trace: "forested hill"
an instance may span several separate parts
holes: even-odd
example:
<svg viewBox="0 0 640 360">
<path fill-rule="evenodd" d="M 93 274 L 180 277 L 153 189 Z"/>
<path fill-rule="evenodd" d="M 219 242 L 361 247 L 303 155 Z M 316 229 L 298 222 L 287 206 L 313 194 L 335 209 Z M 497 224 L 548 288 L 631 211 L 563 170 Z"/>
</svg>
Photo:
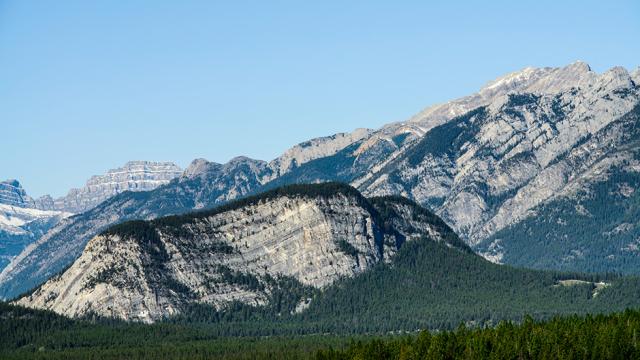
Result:
<svg viewBox="0 0 640 360">
<path fill-rule="evenodd" d="M 590 275 L 524 269 L 494 264 L 473 253 L 439 217 L 409 200 L 399 197 L 366 198 L 350 186 L 337 183 L 285 186 L 212 210 L 142 222 L 131 222 L 113 227 L 91 241 L 74 266 L 17 303 L 80 318 L 93 315 L 145 322 L 162 321 L 205 324 L 221 335 L 253 335 L 335 333 L 378 333 L 453 328 L 462 322 L 470 325 L 491 326 L 502 320 L 519 320 L 528 314 L 539 320 L 566 314 L 606 313 L 640 306 L 640 278 Z"/>
<path fill-rule="evenodd" d="M 268 307 L 254 308 L 236 304 L 231 311 L 213 311 L 208 307 L 194 306 L 182 316 L 171 320 L 177 323 L 199 323 L 217 326 L 220 335 L 313 334 L 318 333 L 353 334 L 382 334 L 399 331 L 415 331 L 421 329 L 453 329 L 462 323 L 472 326 L 493 326 L 504 320 L 520 321 L 529 315 L 536 319 L 548 319 L 558 315 L 589 314 L 607 313 L 640 307 L 640 278 L 590 275 L 522 269 L 491 263 L 475 254 L 426 239 L 409 242 L 403 246 L 390 263 L 380 265 L 353 278 L 344 279 L 320 292 L 300 293 L 309 299 L 309 306 L 301 312 L 287 294 L 277 294 L 278 300 Z"/>
<path fill-rule="evenodd" d="M 378 263 L 389 263 L 404 244 L 414 241 L 440 242 L 471 255 L 470 250 L 440 218 L 409 200 L 396 197 L 384 197 L 370 200 L 348 185 L 336 183 L 302 185 L 291 185 L 239 200 L 214 209 L 147 221 L 132 221 L 113 226 L 89 242 L 81 256 L 72 266 L 31 293 L 17 300 L 21 305 L 50 310 L 72 317 L 82 317 L 92 312 L 102 316 L 134 321 L 153 322 L 177 316 L 196 304 L 211 306 L 234 316 L 233 304 L 242 303 L 252 308 L 274 306 L 281 301 L 274 294 L 285 293 L 294 306 L 301 310 L 307 307 L 312 294 L 328 287 L 336 281 L 369 271 Z"/>
</svg>

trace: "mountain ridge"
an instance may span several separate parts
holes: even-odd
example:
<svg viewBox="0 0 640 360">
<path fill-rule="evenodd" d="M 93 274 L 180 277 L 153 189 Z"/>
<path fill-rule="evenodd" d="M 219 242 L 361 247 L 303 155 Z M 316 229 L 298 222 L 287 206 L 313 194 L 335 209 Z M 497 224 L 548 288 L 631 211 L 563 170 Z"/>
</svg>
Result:
<svg viewBox="0 0 640 360">
<path fill-rule="evenodd" d="M 165 322 L 205 326 L 219 335 L 265 335 L 406 331 L 429 328 L 448 329 L 462 322 L 470 326 L 491 326 L 504 319 L 521 320 L 526 314 L 540 320 L 561 314 L 607 313 L 639 305 L 640 282 L 637 277 L 622 278 L 614 275 L 588 275 L 524 269 L 491 263 L 474 253 L 439 217 L 410 200 L 399 196 L 365 198 L 355 188 L 339 183 L 291 185 L 232 202 L 217 208 L 145 221 L 136 220 L 113 226 L 91 240 L 81 255 L 70 267 L 14 304 L 48 310 L 73 318 L 104 318 L 146 323 Z"/>
<path fill-rule="evenodd" d="M 129 161 L 121 167 L 108 170 L 104 175 L 94 175 L 90 177 L 83 188 L 72 188 L 66 195 L 53 199 L 50 195 L 45 195 L 35 200 L 35 208 L 43 210 L 56 210 L 76 213 L 80 213 L 88 210 L 110 197 L 124 191 L 144 191 L 151 190 L 166 183 L 182 174 L 182 169 L 171 162 L 135 161 Z"/>
<path fill-rule="evenodd" d="M 326 151 L 314 151 L 298 158 L 307 161 L 277 170 L 278 159 L 268 162 L 240 157 L 226 164 L 209 163 L 204 160 L 195 161 L 185 174 L 160 190 L 143 195 L 127 195 L 102 203 L 101 212 L 88 213 L 44 235 L 38 249 L 27 251 L 0 274 L 0 296 L 17 295 L 14 285 L 18 283 L 36 285 L 59 270 L 79 253 L 88 238 L 112 223 L 136 218 L 145 219 L 210 207 L 264 190 L 298 182 L 342 181 L 350 183 L 368 196 L 400 194 L 432 209 L 488 258 L 499 261 L 507 249 L 487 251 L 483 242 L 495 232 L 510 225 L 511 214 L 520 221 L 551 198 L 552 194 L 571 184 L 575 176 L 571 171 L 579 154 L 584 152 L 582 141 L 598 133 L 608 124 L 614 123 L 638 103 L 637 70 L 631 73 L 618 66 L 598 75 L 585 63 L 577 62 L 561 68 L 529 68 L 502 77 L 482 88 L 478 93 L 424 110 L 408 121 L 386 125 L 376 131 L 360 130 L 358 134 L 324 138 L 313 143 L 331 142 Z M 434 134 L 448 129 L 459 135 L 455 148 L 439 145 Z M 64 243 L 65 256 L 54 256 L 56 263 L 45 257 Z M 435 155 L 424 152 L 435 145 L 447 150 Z M 578 270 L 581 265 L 568 263 L 569 269 Z M 94 224 L 85 230 L 80 222 Z M 286 159 L 297 159 L 289 151 Z M 634 271 L 629 264 L 626 271 Z M 296 150 L 309 148 L 301 145 Z"/>
<path fill-rule="evenodd" d="M 53 278 L 30 295 L 18 301 L 19 304 L 47 308 L 73 317 L 93 313 L 125 319 L 151 322 L 180 313 L 191 302 L 210 304 L 218 309 L 237 301 L 253 305 L 266 305 L 270 296 L 280 285 L 279 281 L 292 281 L 301 288 L 321 289 L 343 277 L 351 277 L 372 267 L 375 263 L 388 261 L 403 244 L 425 235 L 454 247 L 469 250 L 463 243 L 451 241 L 441 231 L 451 231 L 439 219 L 410 201 L 390 198 L 369 201 L 352 187 L 334 182 L 312 185 L 292 185 L 235 201 L 214 209 L 144 221 L 132 221 L 113 226 L 91 240 L 81 255 L 68 270 Z M 386 218 L 381 217 L 376 207 L 385 209 Z"/>
</svg>

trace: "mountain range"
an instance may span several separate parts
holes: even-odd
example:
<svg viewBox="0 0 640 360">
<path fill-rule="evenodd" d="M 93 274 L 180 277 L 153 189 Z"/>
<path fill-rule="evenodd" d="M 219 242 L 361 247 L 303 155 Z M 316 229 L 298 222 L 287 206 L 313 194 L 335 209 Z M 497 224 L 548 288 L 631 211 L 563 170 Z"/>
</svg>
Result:
<svg viewBox="0 0 640 360">
<path fill-rule="evenodd" d="M 90 240 L 114 224 L 129 220 L 146 220 L 218 206 L 233 200 L 290 184 L 337 181 L 350 184 L 367 198 L 400 195 L 432 210 L 474 251 L 494 262 L 544 269 L 589 272 L 610 271 L 636 275 L 640 269 L 636 193 L 639 171 L 637 122 L 640 109 L 640 70 L 628 71 L 618 66 L 598 75 L 585 63 L 577 62 L 561 68 L 527 68 L 496 79 L 472 95 L 425 109 L 407 121 L 389 124 L 377 130 L 359 129 L 351 133 L 314 139 L 295 146 L 270 162 L 238 157 L 223 165 L 197 159 L 179 176 L 151 191 L 120 193 L 75 216 L 64 219 L 15 257 L 0 275 L 0 296 L 11 298 L 41 284 L 79 259 Z"/>
<path fill-rule="evenodd" d="M 181 169 L 173 163 L 166 162 L 130 161 L 120 168 L 109 170 L 106 174 L 93 176 L 89 179 L 84 187 L 77 189 L 71 189 L 66 196 L 55 199 L 48 195 L 35 199 L 28 195 L 18 180 L 12 179 L 0 182 L 0 269 L 4 268 L 13 258 L 53 228 L 61 221 L 76 213 L 80 213 L 90 209 L 101 202 L 112 196 L 125 191 L 145 191 L 153 189 L 168 182 L 182 173 Z"/>
<path fill-rule="evenodd" d="M 240 334 L 244 331 L 266 334 L 407 330 L 436 327 L 449 327 L 459 321 L 485 326 L 506 319 L 516 319 L 527 313 L 542 319 L 554 314 L 611 312 L 640 305 L 640 279 L 609 276 L 591 276 L 514 268 L 493 264 L 475 254 L 439 217 L 408 199 L 398 196 L 366 198 L 350 186 L 338 182 L 306 185 L 290 185 L 231 202 L 214 209 L 144 221 L 129 221 L 111 227 L 89 241 L 81 256 L 69 267 L 14 304 L 48 310 L 73 318 L 101 317 L 148 323 L 163 321 L 207 322 L 220 325 L 224 334 Z"/>
</svg>

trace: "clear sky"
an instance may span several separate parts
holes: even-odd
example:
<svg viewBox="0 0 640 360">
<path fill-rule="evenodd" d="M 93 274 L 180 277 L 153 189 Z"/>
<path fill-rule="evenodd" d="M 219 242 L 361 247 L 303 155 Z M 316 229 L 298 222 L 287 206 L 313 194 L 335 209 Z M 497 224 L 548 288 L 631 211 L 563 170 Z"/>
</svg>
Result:
<svg viewBox="0 0 640 360">
<path fill-rule="evenodd" d="M 528 66 L 561 66 L 579 59 L 589 63 L 598 72 L 619 64 L 630 69 L 640 65 L 640 1 L 445 1 L 435 4 L 425 1 L 140 1 L 74 1 L 0 0 L 0 178 L 18 178 L 33 197 L 48 193 L 57 196 L 82 185 L 90 175 L 100 174 L 129 160 L 173 161 L 184 167 L 197 156 L 221 163 L 240 154 L 269 161 L 296 142 L 360 127 L 374 128 L 407 118 L 428 105 L 472 93 L 494 77 Z"/>
</svg>

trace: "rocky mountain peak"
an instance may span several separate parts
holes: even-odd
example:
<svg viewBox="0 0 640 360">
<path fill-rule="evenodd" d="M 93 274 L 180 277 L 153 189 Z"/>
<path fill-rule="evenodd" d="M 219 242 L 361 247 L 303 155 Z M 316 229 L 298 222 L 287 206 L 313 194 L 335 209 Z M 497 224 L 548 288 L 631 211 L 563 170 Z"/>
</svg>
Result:
<svg viewBox="0 0 640 360">
<path fill-rule="evenodd" d="M 640 86 L 640 66 L 638 67 L 630 73 L 630 75 L 636 86 Z"/>
<path fill-rule="evenodd" d="M 470 243 L 476 246 L 495 233 L 511 226 L 572 187 L 581 188 L 577 181 L 603 175 L 611 164 L 625 160 L 635 169 L 635 155 L 623 154 L 612 155 L 613 143 L 620 144 L 620 149 L 634 149 L 632 120 L 620 120 L 639 103 L 640 92 L 637 86 L 640 68 L 626 75 L 624 69 L 612 69 L 602 74 L 595 73 L 584 61 L 562 67 L 528 68 L 503 76 L 472 95 L 426 109 L 407 122 L 392 123 L 376 131 L 363 130 L 310 140 L 299 144 L 265 166 L 264 162 L 240 159 L 222 165 L 198 159 L 189 166 L 180 180 L 147 194 L 125 194 L 84 216 L 75 217 L 46 235 L 35 250 L 15 263 L 13 270 L 0 273 L 0 296 L 17 295 L 62 269 L 79 255 L 89 239 L 115 221 L 152 218 L 215 206 L 266 189 L 292 183 L 311 183 L 325 181 L 347 181 L 369 196 L 401 194 L 432 208 Z M 635 247 L 635 237 L 618 248 Z M 633 189 L 636 185 L 624 183 L 620 188 Z M 593 254 L 605 258 L 597 249 Z M 619 249 L 610 254 L 622 255 Z"/>
<path fill-rule="evenodd" d="M 280 156 L 269 163 L 269 167 L 271 172 L 264 181 L 271 180 L 284 174 L 294 168 L 312 160 L 319 158 L 333 155 L 348 146 L 369 136 L 374 131 L 370 129 L 360 128 L 350 133 L 339 133 L 329 136 L 316 138 L 303 142 L 292 147 Z"/>
<path fill-rule="evenodd" d="M 119 168 L 109 170 L 105 174 L 92 176 L 86 183 L 84 187 L 71 189 L 67 195 L 54 200 L 46 196 L 38 199 L 35 206 L 40 209 L 47 210 L 56 210 L 75 213 L 80 213 L 92 208 L 108 198 L 125 191 L 148 191 L 165 184 L 182 174 L 181 168 L 171 162 L 135 161 L 129 161 Z"/>
<path fill-rule="evenodd" d="M 490 82 L 474 94 L 442 104 L 431 106 L 411 118 L 408 122 L 417 123 L 426 131 L 479 107 L 488 105 L 505 98 L 508 94 L 519 93 L 554 94 L 574 88 L 588 85 L 597 79 L 597 74 L 593 72 L 588 64 L 578 61 L 563 67 L 554 68 L 550 67 L 539 68 L 529 67 L 502 76 Z"/>
<path fill-rule="evenodd" d="M 598 77 L 597 86 L 605 92 L 607 92 L 625 89 L 630 89 L 634 87 L 634 83 L 630 74 L 624 67 L 617 66 L 612 68 L 608 70 Z"/>
<path fill-rule="evenodd" d="M 26 191 L 23 188 L 18 180 L 14 179 L 11 179 L 0 182 L 0 204 L 4 204 L 9 205 L 23 207 L 32 207 L 34 203 L 33 199 L 27 195 Z"/>
<path fill-rule="evenodd" d="M 524 69 L 507 74 L 496 79 L 490 82 L 482 88 L 479 92 L 483 97 L 489 97 L 510 92 L 516 92 L 530 85 L 534 82 L 546 76 L 553 71 L 551 68 L 542 68 L 526 67 Z"/>
<path fill-rule="evenodd" d="M 211 170 L 212 167 L 217 167 L 221 166 L 220 164 L 211 162 L 203 158 L 199 158 L 194 160 L 188 165 L 187 169 L 183 172 L 182 176 L 186 178 L 193 178 L 198 176 Z"/>
<path fill-rule="evenodd" d="M 86 188 L 95 185 L 101 186 L 107 183 L 112 183 L 117 187 L 126 187 L 126 190 L 147 190 L 157 187 L 152 185 L 153 182 L 165 182 L 162 180 L 170 180 L 178 176 L 183 172 L 178 166 L 171 162 L 134 161 L 130 161 L 120 168 L 110 169 L 105 175 L 94 175 L 86 182 Z"/>
<path fill-rule="evenodd" d="M 246 156 L 237 156 L 231 159 L 230 159 L 226 165 L 231 166 L 245 165 L 266 164 L 266 162 L 262 160 L 258 160 L 250 158 Z"/>
<path fill-rule="evenodd" d="M 590 76 L 593 72 L 593 71 L 590 65 L 583 61 L 579 60 L 572 63 L 562 67 L 557 68 L 555 76 L 561 75 L 561 76 L 569 78 L 581 78 L 586 76 Z M 552 67 L 547 69 L 553 69 Z"/>
</svg>

